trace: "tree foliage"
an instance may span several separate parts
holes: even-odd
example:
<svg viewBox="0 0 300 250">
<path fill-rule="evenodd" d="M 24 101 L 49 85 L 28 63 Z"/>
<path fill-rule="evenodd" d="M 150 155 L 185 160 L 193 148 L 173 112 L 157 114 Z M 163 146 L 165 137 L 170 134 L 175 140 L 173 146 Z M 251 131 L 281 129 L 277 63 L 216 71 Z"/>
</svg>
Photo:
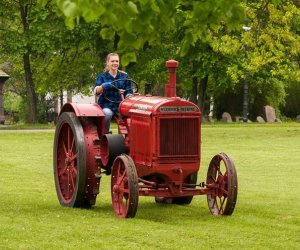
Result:
<svg viewBox="0 0 300 250">
<path fill-rule="evenodd" d="M 56 95 L 64 89 L 80 92 L 88 92 L 94 83 L 96 74 L 102 70 L 102 63 L 107 53 L 114 51 L 121 53 L 121 62 L 130 76 L 143 85 L 146 93 L 151 85 L 153 94 L 163 94 L 164 85 L 167 81 L 165 61 L 172 58 L 180 62 L 178 73 L 178 94 L 196 103 L 207 113 L 205 102 L 213 95 L 218 115 L 227 110 L 234 115 L 240 115 L 242 111 L 243 84 L 245 80 L 245 71 L 249 72 L 249 93 L 250 119 L 260 114 L 263 105 L 272 105 L 277 109 L 295 115 L 296 104 L 299 81 L 299 50 L 300 18 L 298 1 L 265 0 L 261 1 L 252 0 L 244 1 L 235 0 L 231 1 L 145 0 L 117 1 L 101 0 L 16 0 L 1 0 L 0 11 L 0 61 L 12 63 L 14 67 L 10 72 L 11 78 L 5 86 L 26 100 L 31 98 L 28 92 L 24 91 L 27 81 L 24 65 L 24 55 L 28 55 L 33 89 L 36 94 L 37 105 L 43 105 L 47 92 Z M 245 32 L 242 27 L 245 21 L 245 9 L 251 31 Z M 20 10 L 20 5 L 26 12 L 26 28 Z M 290 105 L 291 109 L 286 109 L 285 105 Z"/>
<path fill-rule="evenodd" d="M 257 115 L 262 115 L 263 106 L 272 105 L 280 116 L 279 108 L 284 106 L 286 101 L 290 102 L 289 96 L 295 98 L 293 93 L 289 93 L 292 89 L 297 90 L 295 86 L 299 85 L 299 19 L 299 7 L 292 1 L 277 2 L 273 1 L 248 1 L 246 8 L 250 31 L 244 31 L 241 25 L 239 30 L 231 30 L 225 22 L 218 25 L 209 26 L 206 32 L 206 38 L 192 46 L 187 55 L 181 58 L 182 64 L 189 76 L 186 91 L 192 95 L 197 93 L 197 98 L 204 96 L 201 92 L 203 80 L 208 75 L 208 82 L 206 87 L 206 100 L 209 100 L 209 96 L 213 96 L 215 100 L 215 106 L 218 117 L 225 111 L 237 116 L 242 116 L 243 86 L 245 79 L 245 71 L 249 71 L 249 106 L 250 118 L 254 120 Z"/>
<path fill-rule="evenodd" d="M 180 48 L 180 52 L 182 56 L 186 54 L 191 46 L 195 45 L 197 41 L 202 40 L 206 35 L 207 27 L 215 25 L 221 22 L 226 22 L 229 28 L 234 28 L 242 17 L 244 13 L 239 0 L 225 1 L 227 0 L 214 1 L 210 0 L 206 1 L 166 0 L 146 0 L 116 1 L 112 4 L 111 0 L 96 1 L 98 0 L 58 0 L 57 3 L 60 9 L 65 16 L 66 23 L 69 27 L 73 27 L 81 22 L 81 17 L 87 22 L 99 20 L 102 27 L 100 34 L 103 39 L 112 40 L 116 34 L 119 36 L 118 50 L 123 52 L 122 62 L 124 66 L 137 60 L 135 51 L 143 47 L 146 42 L 150 45 L 160 44 L 162 41 L 162 35 L 177 29 L 176 17 L 179 13 L 184 19 L 181 24 L 185 29 L 184 36 Z M 48 1 L 40 0 L 41 4 L 45 4 Z"/>
<path fill-rule="evenodd" d="M 253 2 L 247 7 L 247 11 L 252 31 L 243 33 L 242 40 L 243 44 L 248 47 L 249 55 L 249 60 L 244 60 L 243 67 L 249 71 L 250 77 L 250 87 L 252 107 L 258 110 L 258 106 L 268 105 L 273 105 L 279 114 L 279 107 L 285 103 L 288 86 L 292 83 L 296 82 L 300 85 L 299 76 L 299 66 L 300 44 L 299 34 L 300 28 L 298 21 L 300 17 L 300 9 L 295 5 L 293 1 L 284 1 L 280 4 L 267 1 L 261 1 L 257 2 Z"/>
<path fill-rule="evenodd" d="M 46 6 L 42 7 L 35 1 L 20 1 L 3 0 L 3 5 L 0 6 L 0 29 L 1 39 L 0 41 L 1 61 L 9 62 L 13 65 L 13 69 L 11 73 L 11 80 L 5 85 L 6 89 L 14 92 L 20 95 L 23 101 L 28 103 L 24 107 L 23 113 L 27 113 L 27 122 L 37 122 L 40 109 L 42 113 L 46 112 L 36 106 L 43 105 L 46 94 L 50 92 L 56 95 L 63 89 L 82 92 L 88 84 L 89 88 L 94 79 L 96 69 L 95 65 L 99 63 L 99 57 L 103 55 L 97 50 L 96 42 L 99 42 L 98 36 L 100 28 L 96 23 L 86 25 L 85 23 L 81 24 L 72 30 L 66 28 L 63 17 L 57 17 L 57 7 L 49 1 Z M 107 46 L 102 46 L 102 50 L 109 49 Z M 24 11 L 26 15 L 21 15 Z M 26 56 L 26 65 L 24 60 Z M 27 92 L 23 90 L 27 88 Z"/>
</svg>

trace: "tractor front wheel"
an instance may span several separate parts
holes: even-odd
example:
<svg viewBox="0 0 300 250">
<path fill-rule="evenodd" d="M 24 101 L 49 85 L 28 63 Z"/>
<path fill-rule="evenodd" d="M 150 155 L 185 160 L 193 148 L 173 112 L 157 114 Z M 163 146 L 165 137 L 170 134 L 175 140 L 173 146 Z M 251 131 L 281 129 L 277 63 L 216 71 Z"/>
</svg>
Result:
<svg viewBox="0 0 300 250">
<path fill-rule="evenodd" d="M 236 170 L 233 162 L 231 158 L 224 153 L 221 153 L 214 156 L 209 164 L 209 168 L 207 174 L 207 178 L 206 183 L 209 190 L 210 188 L 211 193 L 207 195 L 207 199 L 210 212 L 214 215 L 231 215 L 233 212 L 236 204 L 238 187 Z"/>
<path fill-rule="evenodd" d="M 111 178 L 111 191 L 113 208 L 116 216 L 122 218 L 131 218 L 135 216 L 137 210 L 138 204 L 139 191 L 138 184 L 138 178 L 135 166 L 133 160 L 127 154 L 122 154 L 116 158 L 113 164 Z"/>
</svg>

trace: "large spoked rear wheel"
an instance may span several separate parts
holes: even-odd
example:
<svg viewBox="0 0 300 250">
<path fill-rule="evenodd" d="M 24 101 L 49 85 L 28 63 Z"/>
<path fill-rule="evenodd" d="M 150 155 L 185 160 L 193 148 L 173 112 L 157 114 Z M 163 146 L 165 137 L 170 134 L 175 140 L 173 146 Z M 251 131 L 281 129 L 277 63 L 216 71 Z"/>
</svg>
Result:
<svg viewBox="0 0 300 250">
<path fill-rule="evenodd" d="M 87 171 L 86 166 L 86 148 L 84 140 L 84 134 L 82 126 L 78 118 L 74 113 L 66 112 L 59 117 L 57 124 L 55 133 L 53 157 L 54 177 L 56 190 L 59 201 L 62 206 L 75 207 L 84 206 L 84 198 L 85 192 Z"/>
<path fill-rule="evenodd" d="M 213 193 L 208 195 L 207 196 L 208 205 L 210 210 L 213 215 L 231 215 L 234 210 L 237 198 L 238 187 L 237 176 L 236 170 L 232 159 L 225 154 L 221 153 L 214 156 L 211 161 L 209 167 L 207 174 L 207 187 L 213 191 Z"/>
<path fill-rule="evenodd" d="M 134 163 L 130 157 L 125 154 L 121 154 L 123 155 L 117 157 L 114 162 L 113 165 L 111 177 L 111 191 L 113 208 L 116 216 L 122 218 L 131 218 L 135 216 L 137 210 L 138 204 L 138 197 L 139 192 L 138 183 L 138 178 Z"/>
</svg>

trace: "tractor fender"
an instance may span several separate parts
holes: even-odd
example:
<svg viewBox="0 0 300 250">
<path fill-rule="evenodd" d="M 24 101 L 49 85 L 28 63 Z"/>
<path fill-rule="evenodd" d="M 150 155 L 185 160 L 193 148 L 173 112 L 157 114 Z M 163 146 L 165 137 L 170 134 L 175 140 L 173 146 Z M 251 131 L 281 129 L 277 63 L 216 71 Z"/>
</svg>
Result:
<svg viewBox="0 0 300 250">
<path fill-rule="evenodd" d="M 73 103 L 66 103 L 62 108 L 59 114 L 59 116 L 64 112 L 74 112 L 77 117 L 103 117 L 105 116 L 103 112 L 101 107 L 96 103 L 91 104 Z"/>
</svg>

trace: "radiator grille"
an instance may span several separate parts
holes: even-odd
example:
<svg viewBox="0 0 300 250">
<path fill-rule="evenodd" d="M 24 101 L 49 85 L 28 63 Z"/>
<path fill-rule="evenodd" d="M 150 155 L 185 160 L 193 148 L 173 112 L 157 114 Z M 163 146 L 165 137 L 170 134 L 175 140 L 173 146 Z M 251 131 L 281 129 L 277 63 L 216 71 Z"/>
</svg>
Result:
<svg viewBox="0 0 300 250">
<path fill-rule="evenodd" d="M 168 119 L 164 118 L 160 120 L 160 136 L 159 134 L 160 142 L 160 148 L 159 152 L 160 156 L 194 156 L 199 154 L 199 149 L 200 145 L 199 138 L 200 126 L 198 118 L 179 118 L 181 119 L 176 118 Z"/>
</svg>

